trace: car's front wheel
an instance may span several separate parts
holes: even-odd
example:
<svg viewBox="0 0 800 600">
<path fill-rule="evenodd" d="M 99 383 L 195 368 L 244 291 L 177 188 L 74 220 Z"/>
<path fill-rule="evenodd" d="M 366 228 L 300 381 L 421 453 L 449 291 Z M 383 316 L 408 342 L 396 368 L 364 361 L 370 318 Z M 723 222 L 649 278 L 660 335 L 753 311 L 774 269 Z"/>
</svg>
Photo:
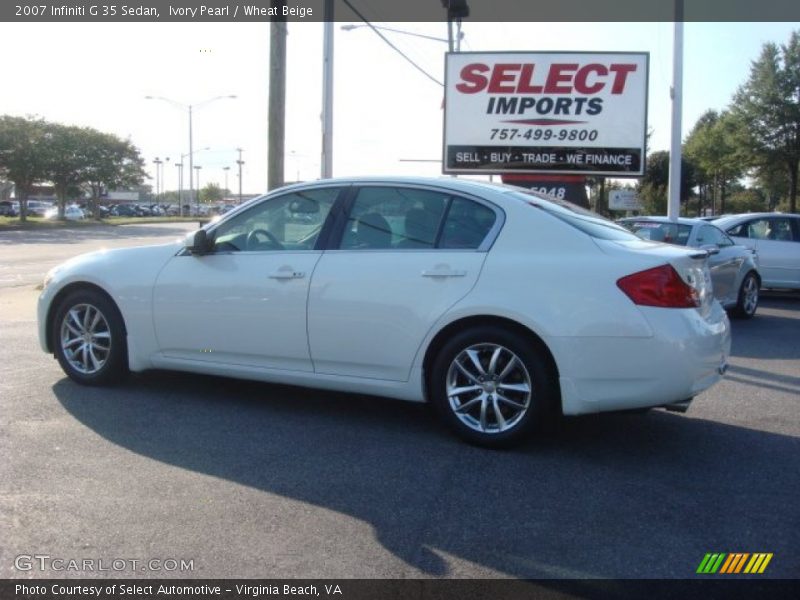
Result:
<svg viewBox="0 0 800 600">
<path fill-rule="evenodd" d="M 759 289 L 760 287 L 758 277 L 751 271 L 746 274 L 740 286 L 737 300 L 737 304 L 733 312 L 736 317 L 747 319 L 752 318 L 755 314 L 757 309 L 759 298 Z"/>
<path fill-rule="evenodd" d="M 71 292 L 62 300 L 55 311 L 52 329 L 52 345 L 56 356 L 62 368 L 69 377 L 82 384 L 99 385 L 118 382 L 127 372 L 127 358 L 125 332 L 122 318 L 116 306 L 104 295 L 95 290 L 88 289 Z"/>
<path fill-rule="evenodd" d="M 481 327 L 463 332 L 445 344 L 434 361 L 430 382 L 431 401 L 445 422 L 461 437 L 469 442 L 491 447 L 504 447 L 520 441 L 540 424 L 548 409 L 552 407 L 557 396 L 555 377 L 542 348 L 531 340 L 507 330 L 493 327 Z"/>
</svg>

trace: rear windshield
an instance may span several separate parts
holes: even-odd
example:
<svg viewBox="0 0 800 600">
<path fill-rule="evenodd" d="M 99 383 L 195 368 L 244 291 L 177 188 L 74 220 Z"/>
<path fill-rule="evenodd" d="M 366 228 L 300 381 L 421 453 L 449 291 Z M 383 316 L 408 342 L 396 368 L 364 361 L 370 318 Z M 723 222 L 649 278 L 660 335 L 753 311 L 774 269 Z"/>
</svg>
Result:
<svg viewBox="0 0 800 600">
<path fill-rule="evenodd" d="M 640 239 L 632 232 L 596 213 L 566 201 L 553 197 L 545 199 L 538 195 L 522 188 L 518 188 L 508 193 L 535 207 L 542 209 L 558 219 L 595 238 L 608 240 L 623 241 L 634 241 Z"/>
<path fill-rule="evenodd" d="M 678 245 L 687 245 L 691 232 L 692 226 L 684 224 L 655 222 L 649 221 L 637 221 L 635 222 L 625 222 L 624 225 L 641 238 L 646 240 L 663 242 Z"/>
</svg>

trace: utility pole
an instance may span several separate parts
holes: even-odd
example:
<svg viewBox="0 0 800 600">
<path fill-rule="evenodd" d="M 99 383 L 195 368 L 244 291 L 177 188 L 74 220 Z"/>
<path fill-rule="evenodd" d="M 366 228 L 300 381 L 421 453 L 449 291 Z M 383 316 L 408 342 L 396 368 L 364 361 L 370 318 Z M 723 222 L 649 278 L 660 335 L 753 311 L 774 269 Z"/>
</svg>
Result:
<svg viewBox="0 0 800 600">
<path fill-rule="evenodd" d="M 441 4 L 447 11 L 448 33 L 448 48 L 449 52 L 460 51 L 461 33 L 461 23 L 462 19 L 468 17 L 470 13 L 468 4 L 466 0 L 441 0 Z M 454 41 L 453 28 L 454 21 L 457 25 L 458 30 L 457 39 L 457 48 Z"/>
<path fill-rule="evenodd" d="M 324 23 L 323 52 L 323 95 L 322 118 L 322 144 L 321 167 L 321 178 L 326 179 L 332 177 L 333 116 L 333 86 L 334 32 L 333 27 L 334 11 L 333 0 L 325 0 L 323 17 Z"/>
<path fill-rule="evenodd" d="M 287 24 L 284 18 L 278 17 L 272 20 L 270 26 L 270 62 L 269 85 L 268 130 L 268 190 L 272 190 L 282 186 L 284 182 L 285 104 L 286 72 L 286 42 Z M 273 0 L 272 5 L 279 15 L 281 12 L 282 3 Z"/>
<path fill-rule="evenodd" d="M 671 141 L 668 186 L 668 203 L 667 212 L 670 220 L 676 221 L 680 215 L 681 185 L 681 151 L 682 101 L 683 53 L 683 0 L 675 0 L 675 14 L 673 48 L 673 84 L 671 90 L 672 109 L 671 128 Z"/>
</svg>

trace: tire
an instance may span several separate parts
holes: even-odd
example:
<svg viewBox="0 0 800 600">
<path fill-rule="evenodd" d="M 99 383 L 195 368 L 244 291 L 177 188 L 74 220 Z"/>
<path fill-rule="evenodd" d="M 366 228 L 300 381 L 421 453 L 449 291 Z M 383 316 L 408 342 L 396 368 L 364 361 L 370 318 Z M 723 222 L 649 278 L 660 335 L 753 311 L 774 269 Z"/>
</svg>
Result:
<svg viewBox="0 0 800 600">
<path fill-rule="evenodd" d="M 429 381 L 432 404 L 445 423 L 461 438 L 476 445 L 495 448 L 511 446 L 527 438 L 557 404 L 558 396 L 555 374 L 543 348 L 538 344 L 513 332 L 495 327 L 485 326 L 464 331 L 446 343 L 434 361 Z"/>
<path fill-rule="evenodd" d="M 739 318 L 746 319 L 750 319 L 755 315 L 758 305 L 760 284 L 757 275 L 751 271 L 746 274 L 742 282 L 738 293 L 737 304 L 733 311 L 733 315 Z"/>
<path fill-rule="evenodd" d="M 54 314 L 52 326 L 52 346 L 57 359 L 65 373 L 76 382 L 86 385 L 105 385 L 120 382 L 128 374 L 126 339 L 124 324 L 116 305 L 104 295 L 94 290 L 86 289 L 72 292 L 62 300 Z"/>
</svg>

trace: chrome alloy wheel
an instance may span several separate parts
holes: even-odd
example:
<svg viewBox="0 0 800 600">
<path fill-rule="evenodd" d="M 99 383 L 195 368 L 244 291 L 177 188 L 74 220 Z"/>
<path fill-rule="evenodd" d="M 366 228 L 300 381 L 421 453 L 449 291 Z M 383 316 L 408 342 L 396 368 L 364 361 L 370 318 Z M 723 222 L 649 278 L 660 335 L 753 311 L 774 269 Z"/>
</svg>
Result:
<svg viewBox="0 0 800 600">
<path fill-rule="evenodd" d="M 109 325 L 103 313 L 96 307 L 90 304 L 78 304 L 73 306 L 65 313 L 61 323 L 60 332 L 60 344 L 64 357 L 77 372 L 86 375 L 92 375 L 101 370 L 107 362 L 111 348 L 111 333 Z"/>
<path fill-rule="evenodd" d="M 742 309 L 745 314 L 752 315 L 756 310 L 758 304 L 759 294 L 759 287 L 756 279 L 753 275 L 748 275 L 745 280 L 742 286 Z"/>
<path fill-rule="evenodd" d="M 531 378 L 522 360 L 506 347 L 491 343 L 484 343 L 471 346 L 460 352 L 451 363 L 446 377 L 446 392 L 450 407 L 456 417 L 469 428 L 480 433 L 497 434 L 511 429 L 521 421 L 531 406 L 532 394 Z"/>
</svg>

